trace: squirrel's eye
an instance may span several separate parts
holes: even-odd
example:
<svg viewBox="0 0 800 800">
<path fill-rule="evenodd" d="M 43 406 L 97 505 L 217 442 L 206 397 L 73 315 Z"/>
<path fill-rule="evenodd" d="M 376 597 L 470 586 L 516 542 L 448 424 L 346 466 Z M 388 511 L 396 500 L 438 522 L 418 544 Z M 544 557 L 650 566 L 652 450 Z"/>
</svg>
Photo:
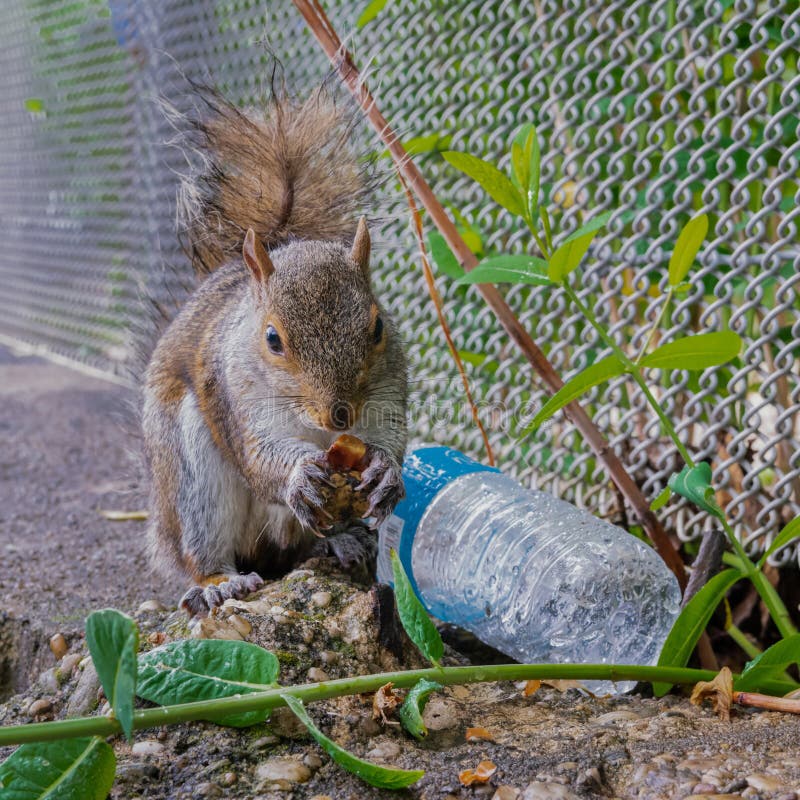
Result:
<svg viewBox="0 0 800 800">
<path fill-rule="evenodd" d="M 379 315 L 375 322 L 374 332 L 373 336 L 373 340 L 375 344 L 379 344 L 382 339 L 384 326 L 382 319 Z"/>
<path fill-rule="evenodd" d="M 269 325 L 266 330 L 266 340 L 268 348 L 273 354 L 283 354 L 283 345 L 280 336 L 274 326 Z"/>
</svg>

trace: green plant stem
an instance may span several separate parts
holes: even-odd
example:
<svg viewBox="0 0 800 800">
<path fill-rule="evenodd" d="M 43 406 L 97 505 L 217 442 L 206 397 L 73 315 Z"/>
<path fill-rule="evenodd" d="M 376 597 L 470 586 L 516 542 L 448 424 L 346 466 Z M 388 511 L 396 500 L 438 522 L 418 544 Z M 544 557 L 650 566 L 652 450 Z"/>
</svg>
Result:
<svg viewBox="0 0 800 800">
<path fill-rule="evenodd" d="M 783 638 L 796 634 L 798 631 L 792 621 L 788 610 L 775 589 L 760 569 L 749 557 L 726 519 L 720 517 L 720 522 L 735 552 L 731 554 L 723 554 L 723 561 L 737 568 L 750 579 L 770 613 L 770 615 Z"/>
<path fill-rule="evenodd" d="M 725 630 L 738 646 L 747 654 L 749 658 L 753 659 L 763 652 L 748 639 L 738 626 L 731 623 Z"/>
<path fill-rule="evenodd" d="M 625 366 L 627 371 L 633 378 L 642 391 L 651 406 L 657 415 L 664 429 L 672 440 L 684 460 L 690 467 L 694 465 L 694 461 L 686 448 L 681 441 L 672 423 L 650 391 L 638 365 L 634 362 L 628 356 L 605 330 L 591 310 L 581 301 L 573 289 L 564 282 L 563 287 L 569 298 L 602 339 L 613 351 Z"/>
<path fill-rule="evenodd" d="M 644 356 L 647 352 L 654 336 L 659 327 L 674 296 L 674 289 L 670 286 L 664 302 L 658 314 L 636 359 L 634 363 L 638 366 Z"/>
<path fill-rule="evenodd" d="M 525 217 L 526 223 L 542 255 L 545 259 L 549 259 L 551 254 L 548 248 L 542 240 L 531 219 Z"/>
<path fill-rule="evenodd" d="M 422 679 L 433 680 L 444 685 L 450 685 L 507 680 L 558 679 L 666 682 L 674 684 L 693 684 L 699 681 L 714 679 L 714 671 L 684 668 L 628 665 L 508 664 L 501 665 L 433 668 L 375 674 L 289 687 L 281 687 L 262 692 L 136 711 L 134 715 L 133 728 L 138 730 L 248 711 L 269 710 L 285 704 L 281 695 L 290 694 L 307 703 L 340 696 L 372 692 L 391 681 L 398 688 L 409 688 Z M 121 726 L 112 716 L 97 716 L 0 728 L 0 746 L 96 735 L 106 737 L 121 733 Z M 775 680 L 769 687 L 774 694 L 784 694 L 796 688 L 796 684 Z"/>
</svg>

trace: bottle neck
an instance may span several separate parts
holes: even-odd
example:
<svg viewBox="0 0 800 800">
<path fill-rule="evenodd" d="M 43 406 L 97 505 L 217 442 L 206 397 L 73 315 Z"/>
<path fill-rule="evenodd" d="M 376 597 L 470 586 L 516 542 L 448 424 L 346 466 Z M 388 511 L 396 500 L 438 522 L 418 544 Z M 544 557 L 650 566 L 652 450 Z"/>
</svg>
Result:
<svg viewBox="0 0 800 800">
<path fill-rule="evenodd" d="M 391 549 L 396 550 L 415 591 L 419 594 L 412 568 L 412 551 L 414 539 L 421 521 L 426 511 L 443 489 L 461 476 L 483 471 L 500 472 L 495 468 L 484 465 L 453 449 L 441 446 L 427 446 L 418 448 L 407 455 L 403 465 L 403 477 L 407 496 L 399 503 L 391 517 L 384 522 L 380 529 L 379 536 L 378 581 L 393 583 L 389 555 Z"/>
</svg>

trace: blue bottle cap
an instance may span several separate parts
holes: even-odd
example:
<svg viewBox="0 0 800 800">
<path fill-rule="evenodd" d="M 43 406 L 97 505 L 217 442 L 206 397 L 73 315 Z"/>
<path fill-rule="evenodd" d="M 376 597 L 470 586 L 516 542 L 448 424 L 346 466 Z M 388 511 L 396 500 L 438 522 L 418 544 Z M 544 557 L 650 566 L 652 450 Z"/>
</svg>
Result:
<svg viewBox="0 0 800 800">
<path fill-rule="evenodd" d="M 398 504 L 393 513 L 393 517 L 402 520 L 402 527 L 397 544 L 398 556 L 415 589 L 419 593 L 413 574 L 411 560 L 413 541 L 420 521 L 427 508 L 439 492 L 455 479 L 463 475 L 483 471 L 500 472 L 496 468 L 487 466 L 476 461 L 456 450 L 442 446 L 423 446 L 406 455 L 402 470 L 406 493 L 405 498 Z M 398 522 L 390 519 L 385 525 Z"/>
</svg>

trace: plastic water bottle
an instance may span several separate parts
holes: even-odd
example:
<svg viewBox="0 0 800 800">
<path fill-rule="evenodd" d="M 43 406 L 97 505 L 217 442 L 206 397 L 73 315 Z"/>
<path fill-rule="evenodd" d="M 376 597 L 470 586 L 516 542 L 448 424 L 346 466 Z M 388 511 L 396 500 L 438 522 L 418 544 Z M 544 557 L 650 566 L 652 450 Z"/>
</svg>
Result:
<svg viewBox="0 0 800 800">
<path fill-rule="evenodd" d="M 520 662 L 655 664 L 668 633 L 679 612 L 681 593 L 676 579 L 654 550 L 627 532 L 546 493 L 527 490 L 512 479 L 449 448 L 434 446 L 417 449 L 406 458 L 403 468 L 407 496 L 380 528 L 378 579 L 391 583 L 390 549 L 396 550 L 422 602 L 433 616 L 472 631 L 479 639 Z M 635 683 L 587 682 L 587 687 L 600 693 L 630 691 Z"/>
</svg>

